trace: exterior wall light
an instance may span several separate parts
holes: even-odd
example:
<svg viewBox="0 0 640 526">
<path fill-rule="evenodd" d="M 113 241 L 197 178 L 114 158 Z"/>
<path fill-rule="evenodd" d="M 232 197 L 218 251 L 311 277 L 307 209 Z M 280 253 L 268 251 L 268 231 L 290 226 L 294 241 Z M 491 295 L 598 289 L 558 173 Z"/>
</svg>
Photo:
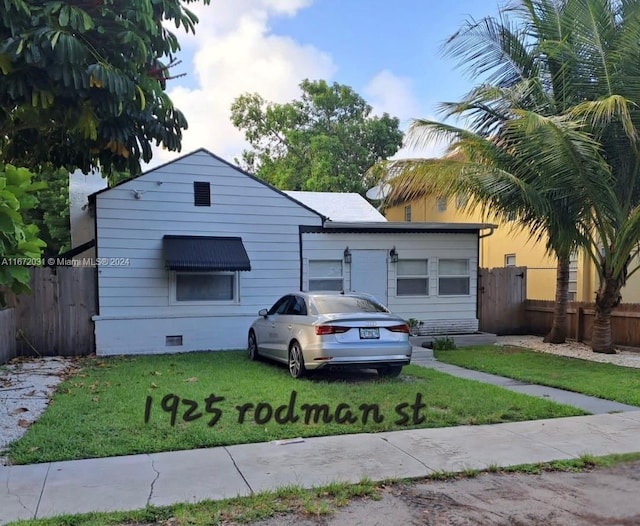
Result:
<svg viewBox="0 0 640 526">
<path fill-rule="evenodd" d="M 344 251 L 344 262 L 348 264 L 350 264 L 352 260 L 352 257 L 351 252 L 348 246 L 347 246 Z"/>
<path fill-rule="evenodd" d="M 395 245 L 390 251 L 389 253 L 390 261 L 394 263 L 397 263 L 399 258 L 396 249 Z"/>
</svg>

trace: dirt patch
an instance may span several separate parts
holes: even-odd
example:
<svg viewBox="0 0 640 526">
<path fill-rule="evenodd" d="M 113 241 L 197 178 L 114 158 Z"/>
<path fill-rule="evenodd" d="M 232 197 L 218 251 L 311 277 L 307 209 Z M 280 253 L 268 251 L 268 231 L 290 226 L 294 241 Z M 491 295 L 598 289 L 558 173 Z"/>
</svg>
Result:
<svg viewBox="0 0 640 526">
<path fill-rule="evenodd" d="M 381 500 L 354 501 L 330 515 L 319 517 L 310 517 L 297 514 L 283 515 L 251 524 L 255 526 L 301 525 L 305 526 L 404 525 L 465 525 L 488 524 L 499 526 L 522 526 L 536 524 L 551 526 L 581 525 L 606 526 L 630 526 L 640 524 L 640 503 L 636 497 L 640 492 L 640 461 L 605 469 L 575 473 L 546 472 L 538 475 L 517 473 L 489 473 L 473 478 L 420 482 L 407 485 L 397 485 L 381 490 Z"/>
</svg>

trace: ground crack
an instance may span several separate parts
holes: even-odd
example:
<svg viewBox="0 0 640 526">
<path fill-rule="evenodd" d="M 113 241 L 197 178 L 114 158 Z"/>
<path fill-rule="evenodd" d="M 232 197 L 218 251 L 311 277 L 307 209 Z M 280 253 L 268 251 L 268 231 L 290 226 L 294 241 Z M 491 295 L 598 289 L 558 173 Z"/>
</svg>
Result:
<svg viewBox="0 0 640 526">
<path fill-rule="evenodd" d="M 235 461 L 235 460 L 227 448 L 228 447 L 222 447 L 229 456 L 234 466 L 249 489 L 250 493 L 254 495 L 254 492 L 244 475 L 238 467 Z"/>
<path fill-rule="evenodd" d="M 429 471 L 434 471 L 418 458 L 413 455 L 410 453 L 404 450 L 395 444 L 394 444 L 387 439 L 383 437 L 381 437 L 381 439 L 390 445 L 403 453 L 413 459 L 419 463 Z"/>
<path fill-rule="evenodd" d="M 10 487 L 10 478 L 11 478 L 10 474 L 11 472 L 9 470 L 9 474 L 7 478 L 6 483 L 7 494 L 9 495 L 17 498 L 20 505 L 27 511 L 31 512 L 32 510 L 29 509 L 23 502 L 20 495 L 11 492 Z M 33 515 L 35 518 L 35 513 Z"/>
<path fill-rule="evenodd" d="M 156 483 L 160 475 L 160 472 L 156 469 L 154 461 L 152 456 L 151 455 L 147 455 L 151 463 L 151 466 L 156 475 L 154 479 L 151 483 L 149 495 L 147 501 L 147 507 L 151 505 L 151 502 L 153 495 L 155 483 Z"/>
</svg>

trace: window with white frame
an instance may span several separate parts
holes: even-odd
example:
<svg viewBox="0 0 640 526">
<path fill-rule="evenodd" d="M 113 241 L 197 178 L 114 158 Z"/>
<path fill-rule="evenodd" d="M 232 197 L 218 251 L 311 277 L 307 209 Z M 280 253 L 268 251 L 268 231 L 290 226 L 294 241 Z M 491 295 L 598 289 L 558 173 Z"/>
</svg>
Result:
<svg viewBox="0 0 640 526">
<path fill-rule="evenodd" d="M 470 284 L 469 259 L 440 259 L 438 262 L 438 295 L 470 295 Z"/>
<path fill-rule="evenodd" d="M 404 221 L 409 222 L 411 222 L 412 218 L 412 214 L 411 205 L 408 205 L 404 207 Z"/>
<path fill-rule="evenodd" d="M 574 252 L 570 254 L 569 269 L 568 296 L 568 301 L 577 301 L 577 293 L 578 271 L 578 254 Z"/>
<path fill-rule="evenodd" d="M 397 274 L 396 279 L 397 281 L 396 296 L 427 296 L 429 292 L 428 259 L 413 259 L 411 260 L 399 260 L 397 264 Z"/>
<path fill-rule="evenodd" d="M 343 260 L 309 260 L 309 276 L 308 291 L 342 291 L 344 288 L 343 273 Z"/>
<path fill-rule="evenodd" d="M 176 303 L 195 303 L 236 302 L 238 297 L 237 288 L 237 272 L 209 272 L 205 273 L 189 272 L 175 272 L 173 275 L 172 300 Z"/>
<path fill-rule="evenodd" d="M 516 266 L 516 255 L 514 254 L 505 254 L 504 259 L 505 263 L 505 267 L 509 267 Z"/>
</svg>

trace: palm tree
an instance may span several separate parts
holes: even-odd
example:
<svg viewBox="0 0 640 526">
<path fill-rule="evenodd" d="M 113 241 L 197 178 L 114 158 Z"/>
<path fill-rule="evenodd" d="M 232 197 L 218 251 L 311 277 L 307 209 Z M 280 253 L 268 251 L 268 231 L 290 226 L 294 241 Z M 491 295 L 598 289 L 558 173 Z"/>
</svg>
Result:
<svg viewBox="0 0 640 526">
<path fill-rule="evenodd" d="M 599 277 L 592 347 L 597 352 L 612 352 L 610 317 L 612 309 L 620 302 L 620 289 L 634 269 L 629 268 L 640 237 L 640 159 L 638 144 L 639 110 L 631 101 L 640 100 L 640 2 L 628 0 L 521 0 L 517 5 L 502 9 L 498 17 L 467 22 L 447 43 L 445 51 L 458 58 L 474 75 L 485 76 L 485 82 L 473 90 L 460 102 L 441 105 L 445 118 L 467 117 L 467 130 L 435 121 L 415 120 L 408 136 L 417 143 L 435 136 L 450 140 L 450 150 L 463 151 L 467 160 L 453 167 L 447 160 L 431 162 L 409 161 L 391 197 L 409 196 L 423 186 L 465 192 L 503 213 L 516 213 L 521 223 L 531 228 L 534 236 L 548 235 L 548 249 L 558 256 L 558 281 L 556 311 L 550 341 L 562 341 L 566 335 L 566 302 L 568 286 L 568 256 L 579 245 L 593 260 Z"/>
<path fill-rule="evenodd" d="M 395 161 L 391 169 L 401 174 L 394 179 L 389 199 L 414 199 L 425 193 L 441 195 L 462 195 L 470 197 L 468 206 L 478 206 L 501 219 L 514 219 L 526 226 L 537 241 L 545 239 L 547 250 L 558 257 L 556 305 L 552 327 L 545 340 L 554 343 L 563 343 L 567 335 L 566 311 L 568 292 L 570 255 L 588 236 L 590 213 L 588 190 L 602 186 L 603 181 L 592 167 L 607 168 L 599 153 L 599 145 L 587 135 L 575 129 L 574 123 L 561 118 L 550 118 L 528 111 L 519 110 L 503 123 L 499 132 L 488 137 L 463 129 L 440 123 L 417 120 L 410 132 L 415 136 L 419 133 L 422 138 L 445 137 L 450 141 L 449 153 L 441 159 Z M 580 178 L 581 184 L 576 185 L 576 177 Z"/>
</svg>

